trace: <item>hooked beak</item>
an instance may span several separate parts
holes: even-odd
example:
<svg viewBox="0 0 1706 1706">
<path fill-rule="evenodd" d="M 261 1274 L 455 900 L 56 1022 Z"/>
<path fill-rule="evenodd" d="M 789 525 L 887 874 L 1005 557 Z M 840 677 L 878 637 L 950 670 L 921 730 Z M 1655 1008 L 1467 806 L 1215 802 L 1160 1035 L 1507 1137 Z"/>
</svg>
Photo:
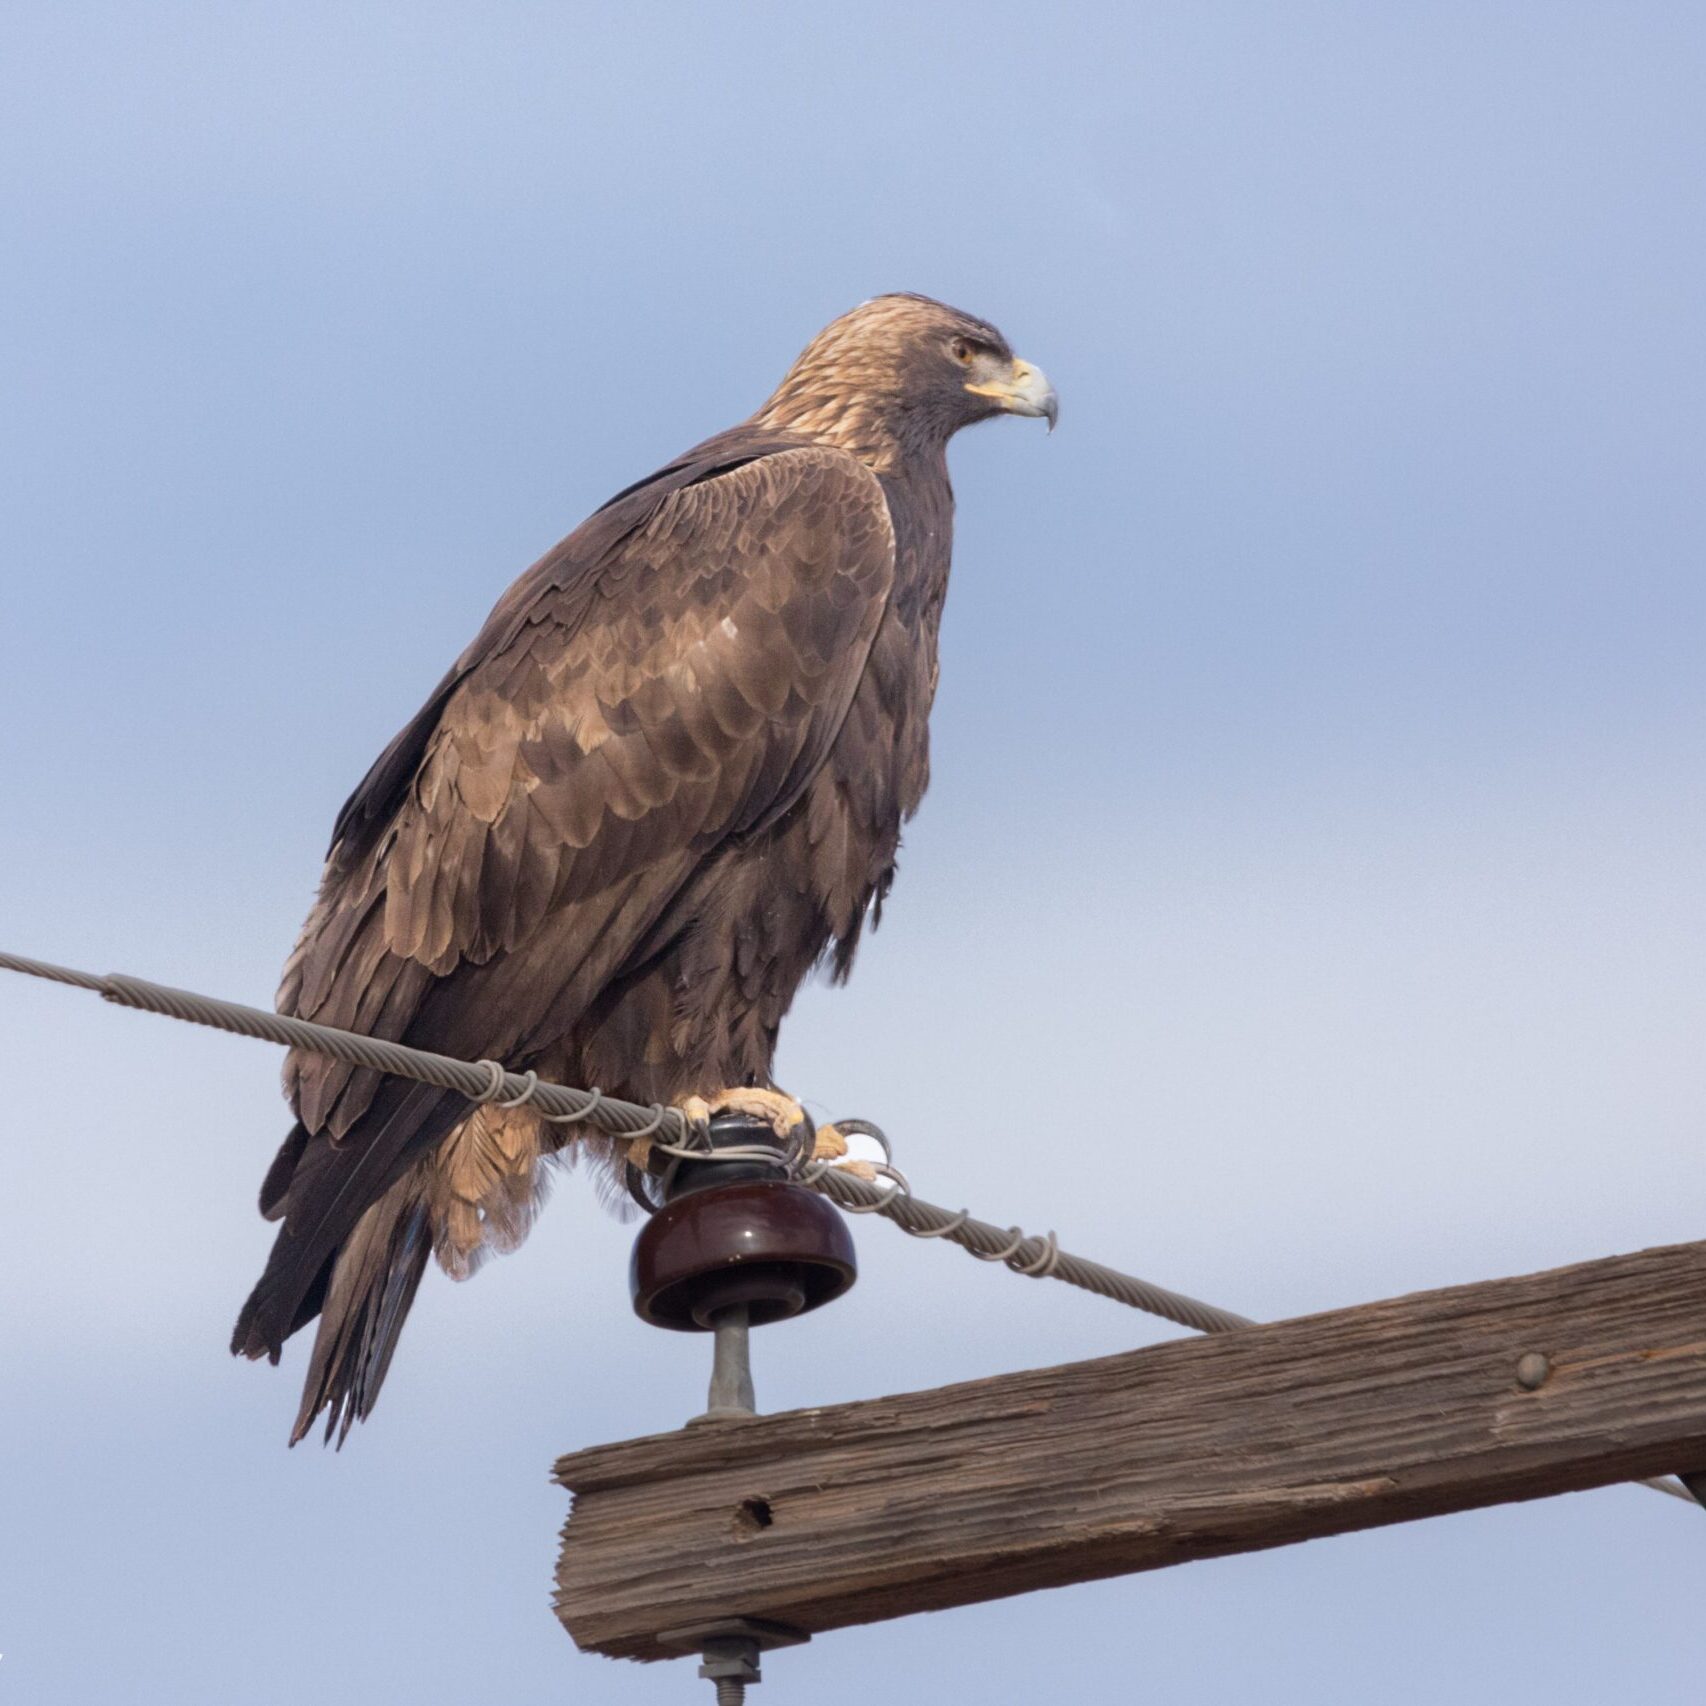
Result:
<svg viewBox="0 0 1706 1706">
<path fill-rule="evenodd" d="M 970 393 L 992 399 L 1006 412 L 1021 416 L 1046 418 L 1051 433 L 1058 419 L 1058 397 L 1042 370 L 1021 359 L 1015 358 L 1008 373 L 985 380 L 967 383 L 965 389 Z"/>
</svg>

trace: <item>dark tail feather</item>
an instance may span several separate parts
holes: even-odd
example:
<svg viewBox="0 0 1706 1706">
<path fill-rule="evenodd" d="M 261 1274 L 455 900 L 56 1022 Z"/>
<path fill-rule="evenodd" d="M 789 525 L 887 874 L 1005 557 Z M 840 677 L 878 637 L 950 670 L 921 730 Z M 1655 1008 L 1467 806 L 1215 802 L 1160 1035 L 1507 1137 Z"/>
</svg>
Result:
<svg viewBox="0 0 1706 1706">
<path fill-rule="evenodd" d="M 241 1310 L 232 1341 L 233 1353 L 278 1362 L 285 1339 L 323 1312 L 294 1439 L 300 1437 L 321 1407 L 332 1406 L 328 1437 L 370 1411 L 413 1297 L 432 1241 L 416 1167 L 466 1113 L 469 1103 L 459 1096 L 402 1080 L 388 1080 L 358 1124 L 339 1143 L 296 1127 L 288 1137 L 262 1191 L 263 1214 L 283 1221 L 263 1273 Z"/>
<path fill-rule="evenodd" d="M 288 1134 L 270 1167 L 261 1187 L 259 1201 L 262 1218 L 271 1221 L 280 1218 L 285 1211 L 289 1188 L 310 1140 L 310 1134 L 301 1122 L 297 1122 Z"/>
<path fill-rule="evenodd" d="M 367 1418 L 377 1397 L 433 1243 L 424 1192 L 412 1174 L 397 1183 L 364 1214 L 333 1263 L 321 1303 L 320 1319 L 291 1445 L 305 1437 L 322 1408 L 328 1411 L 325 1438 L 341 1446 L 355 1420 Z"/>
</svg>

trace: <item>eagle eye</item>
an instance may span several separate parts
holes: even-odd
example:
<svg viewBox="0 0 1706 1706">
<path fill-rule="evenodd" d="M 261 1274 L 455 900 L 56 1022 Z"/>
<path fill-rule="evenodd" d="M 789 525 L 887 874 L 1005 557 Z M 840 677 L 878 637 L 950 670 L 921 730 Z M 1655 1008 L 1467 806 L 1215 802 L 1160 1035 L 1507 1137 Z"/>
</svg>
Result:
<svg viewBox="0 0 1706 1706">
<path fill-rule="evenodd" d="M 954 359 L 963 365 L 970 365 L 976 353 L 973 344 L 965 338 L 956 338 L 951 345 L 951 351 Z"/>
</svg>

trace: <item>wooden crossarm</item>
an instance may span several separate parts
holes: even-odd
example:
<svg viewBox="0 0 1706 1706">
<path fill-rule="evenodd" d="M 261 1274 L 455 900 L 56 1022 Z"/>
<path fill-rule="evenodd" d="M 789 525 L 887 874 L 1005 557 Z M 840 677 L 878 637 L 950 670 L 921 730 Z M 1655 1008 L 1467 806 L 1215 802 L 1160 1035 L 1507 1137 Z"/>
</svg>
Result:
<svg viewBox="0 0 1706 1706">
<path fill-rule="evenodd" d="M 1706 1244 L 1695 1243 L 1385 1301 L 1089 1361 L 834 1407 L 710 1424 L 573 1453 L 557 1462 L 556 1480 L 575 1494 L 558 1571 L 557 1613 L 582 1648 L 637 1660 L 668 1656 L 656 1635 L 734 1616 L 761 1617 L 811 1632 L 1504 1502 L 1706 1466 Z"/>
</svg>

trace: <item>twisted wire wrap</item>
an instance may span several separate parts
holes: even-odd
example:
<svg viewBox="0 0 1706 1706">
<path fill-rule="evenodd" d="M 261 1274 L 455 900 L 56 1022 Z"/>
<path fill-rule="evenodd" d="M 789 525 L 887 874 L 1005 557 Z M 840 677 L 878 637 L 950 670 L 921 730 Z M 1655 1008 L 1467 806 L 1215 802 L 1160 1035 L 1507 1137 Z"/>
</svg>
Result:
<svg viewBox="0 0 1706 1706">
<path fill-rule="evenodd" d="M 889 1190 L 832 1169 L 808 1181 L 842 1207 L 878 1212 L 915 1237 L 943 1238 L 984 1259 L 1004 1261 L 1016 1271 L 1038 1265 L 1037 1278 L 1049 1277 L 1203 1333 L 1223 1332 L 1254 1324 L 1253 1319 L 1171 1290 L 1061 1249 L 1053 1238 L 1026 1235 L 1015 1243 L 1015 1228 L 1003 1228 L 894 1189 Z M 1052 1254 L 1053 1267 L 1039 1266 Z"/>
<path fill-rule="evenodd" d="M 469 1062 L 116 973 L 104 977 L 0 951 L 0 968 L 99 994 L 116 1004 L 310 1052 L 457 1092 L 475 1103 L 515 1107 L 532 1104 L 553 1124 L 586 1123 L 620 1139 L 659 1135 L 674 1154 L 693 1155 L 693 1132 L 678 1108 L 642 1107 L 589 1091 L 541 1082 L 535 1072 L 511 1073 L 496 1061 Z M 841 1132 L 872 1137 L 890 1159 L 876 1166 L 889 1188 L 860 1179 L 827 1162 L 813 1162 L 797 1170 L 798 1181 L 820 1191 L 847 1212 L 880 1214 L 916 1238 L 946 1239 L 975 1256 L 1034 1278 L 1052 1278 L 1196 1331 L 1216 1334 L 1255 1324 L 1253 1320 L 1061 1250 L 1053 1232 L 1039 1238 L 973 1218 L 964 1210 L 951 1212 L 914 1196 L 903 1174 L 894 1169 L 888 1140 L 869 1121 L 837 1121 Z M 1654 1477 L 1638 1483 L 1694 1504 L 1694 1496 L 1670 1477 Z M 753 1155 L 777 1160 L 775 1152 L 754 1150 Z"/>
</svg>

